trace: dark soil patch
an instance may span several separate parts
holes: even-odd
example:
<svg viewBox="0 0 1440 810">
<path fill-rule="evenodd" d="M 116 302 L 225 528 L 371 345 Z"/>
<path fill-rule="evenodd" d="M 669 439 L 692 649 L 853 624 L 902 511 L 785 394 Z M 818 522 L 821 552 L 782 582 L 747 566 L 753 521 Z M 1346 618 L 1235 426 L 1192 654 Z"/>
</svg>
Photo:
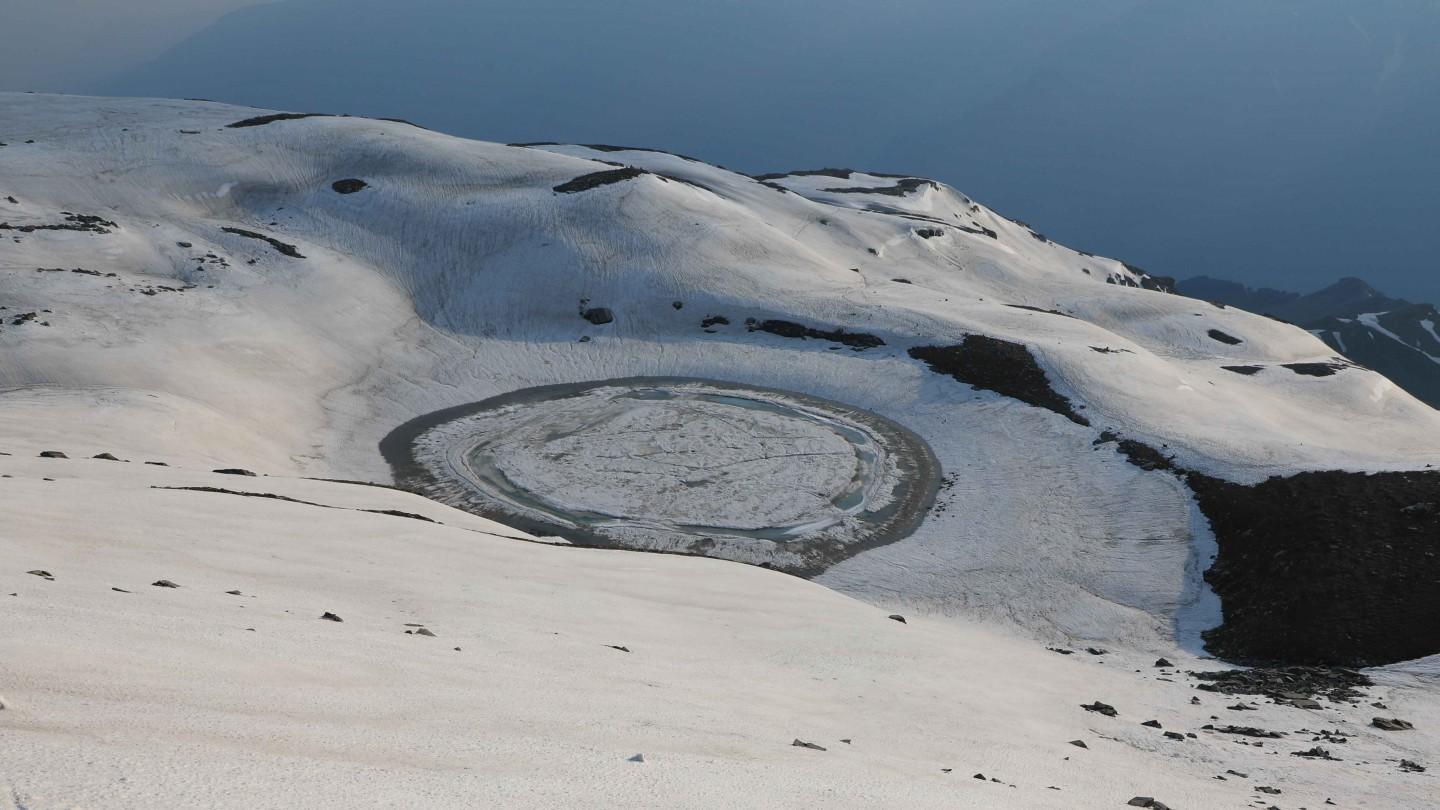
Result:
<svg viewBox="0 0 1440 810">
<path fill-rule="evenodd" d="M 1440 653 L 1440 512 L 1440 471 L 1393 472 L 1370 474 L 1326 470 L 1273 478 L 1254 486 L 1235 484 L 1192 472 L 1185 477 L 1216 534 L 1220 552 L 1205 577 L 1223 602 L 1225 624 L 1206 633 L 1208 649 L 1228 659 L 1250 663 L 1278 662 L 1354 666 L 1380 665 Z"/>
<path fill-rule="evenodd" d="M 1211 328 L 1207 333 L 1209 337 L 1219 342 L 1229 345 L 1237 345 L 1244 342 L 1242 339 L 1233 336 L 1218 329 Z"/>
<path fill-rule="evenodd" d="M 782 337 L 803 339 L 810 338 L 829 341 L 860 349 L 872 348 L 885 345 L 884 340 L 874 335 L 855 332 L 848 332 L 842 328 L 831 330 L 820 330 L 797 323 L 788 321 L 771 319 L 748 324 L 750 331 L 762 331 Z"/>
<path fill-rule="evenodd" d="M 1069 399 L 1057 393 L 1027 347 L 1020 344 L 980 335 L 967 335 L 962 343 L 957 345 L 916 347 L 909 350 L 910 357 L 924 362 L 936 373 L 945 374 L 974 387 L 995 392 L 1059 414 L 1078 424 L 1088 426 L 1090 421 L 1076 412 Z"/>
<path fill-rule="evenodd" d="M 295 258 L 305 258 L 294 245 L 282 242 L 271 237 L 255 232 L 243 229 L 231 227 L 222 227 L 224 232 L 269 243 L 278 253 Z"/>
</svg>

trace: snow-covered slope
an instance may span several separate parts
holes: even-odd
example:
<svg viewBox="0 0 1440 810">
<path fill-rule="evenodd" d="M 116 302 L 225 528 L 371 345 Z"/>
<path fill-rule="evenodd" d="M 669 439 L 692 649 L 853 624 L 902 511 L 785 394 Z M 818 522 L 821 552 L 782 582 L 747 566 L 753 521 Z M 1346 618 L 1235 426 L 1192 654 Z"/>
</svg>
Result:
<svg viewBox="0 0 1440 810">
<path fill-rule="evenodd" d="M 1388 297 L 1359 278 L 1347 278 L 1308 296 L 1268 289 L 1255 290 L 1238 283 L 1202 277 L 1184 281 L 1180 290 L 1186 294 L 1278 317 L 1306 328 L 1342 355 L 1381 373 L 1424 402 L 1440 408 L 1440 333 L 1435 332 L 1440 316 L 1434 305 L 1413 303 Z"/>
<path fill-rule="evenodd" d="M 1218 782 L 1231 742 L 1173 743 L 1121 721 L 1107 767 L 1077 767 L 1070 783 L 1035 763 L 1076 766 L 1093 690 L 1145 696 L 1137 713 L 1190 712 L 1187 687 L 1118 671 L 1201 651 L 1198 632 L 1219 622 L 1219 605 L 1201 579 L 1217 543 L 1183 476 L 1132 463 L 1111 444 L 1119 438 L 1160 448 L 1182 469 L 1243 485 L 1304 470 L 1419 470 L 1440 452 L 1440 416 L 1373 372 L 1341 364 L 1311 333 L 1265 318 L 1149 289 L 1162 283 L 1120 262 L 1071 251 L 937 183 L 844 171 L 752 178 L 667 153 L 596 146 L 510 146 L 460 140 L 395 121 L 279 116 L 216 104 L 0 94 L 0 449 L 7 452 L 4 555 L 23 633 L 4 640 L 5 723 L 27 756 L 20 776 L 5 772 L 20 805 L 39 806 L 37 792 L 134 803 L 175 790 L 217 804 L 216 783 L 254 785 L 267 774 L 366 776 L 318 804 L 363 794 L 390 805 L 432 792 L 443 805 L 474 789 L 500 803 L 564 770 L 534 803 L 715 804 L 755 774 L 775 802 L 992 806 L 998 786 L 954 782 L 999 767 L 1030 774 L 1024 806 L 1113 806 L 1146 789 L 1114 778 L 1154 762 L 1176 808 L 1244 800 L 1245 785 Z M 815 579 L 876 609 L 791 578 L 719 562 L 548 547 L 489 536 L 517 533 L 390 491 L 302 481 L 295 476 L 389 481 L 378 442 L 407 419 L 531 386 L 645 376 L 698 377 L 783 389 L 870 410 L 928 441 L 945 476 L 936 507 L 911 536 L 850 556 Z M 1023 346 L 1058 411 L 1029 404 L 1005 382 L 966 386 L 944 358 L 970 335 Z M 219 604 L 186 586 L 158 604 L 149 580 L 263 595 L 269 632 L 217 624 Z M 432 653 L 412 667 L 402 661 L 419 642 L 400 633 L 403 619 L 452 623 L 473 665 Z M 886 759 L 860 764 L 839 757 L 850 711 L 888 730 Z M 745 327 L 748 318 L 876 337 L 863 347 Z M 1424 782 L 1388 785 L 1377 768 L 1345 789 L 1358 799 L 1420 796 Z M 1044 652 L 1044 643 L 1101 643 L 1119 650 L 1110 665 Z M 1275 767 L 1316 805 L 1342 778 Z M 209 755 L 215 784 L 164 776 L 198 750 Z M 659 776 L 622 760 L 650 746 L 685 761 Z M 283 495 L 310 505 L 146 487 L 208 486 Z M 951 763 L 914 724 L 924 719 L 951 747 L 994 758 Z M 344 505 L 432 515 L 448 526 L 312 506 Z M 153 701 L 172 705 L 143 724 L 90 737 Z M 1373 763 L 1414 753 L 1374 734 Z M 575 634 L 578 647 L 537 651 L 544 633 Z M 90 675 L 79 651 L 103 657 L 115 681 Z M 605 673 L 668 644 L 669 660 Z M 204 472 L 238 466 L 275 476 L 258 481 Z M 967 683 L 995 688 L 936 711 Z M 892 610 L 934 618 L 903 626 L 883 619 Z M 325 609 L 347 618 L 335 629 L 312 621 Z M 1280 706 L 1275 722 L 1317 723 Z M 827 752 L 786 746 L 809 733 Z M 79 461 L 104 451 L 135 462 Z M 1322 721 L 1364 722 L 1358 708 Z M 1172 714 L 1187 730 L 1205 717 Z M 49 449 L 76 459 L 32 459 Z"/>
</svg>

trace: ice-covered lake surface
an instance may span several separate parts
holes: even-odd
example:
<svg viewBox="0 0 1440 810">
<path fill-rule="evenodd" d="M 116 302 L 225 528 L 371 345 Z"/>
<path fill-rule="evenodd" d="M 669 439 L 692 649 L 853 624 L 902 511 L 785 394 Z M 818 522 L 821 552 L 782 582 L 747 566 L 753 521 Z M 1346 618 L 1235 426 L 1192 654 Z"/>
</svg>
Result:
<svg viewBox="0 0 1440 810">
<path fill-rule="evenodd" d="M 934 497 L 938 466 L 927 445 L 914 433 L 873 413 L 806 395 L 716 381 L 681 378 L 633 378 L 532 388 L 429 415 L 401 426 L 383 445 L 399 480 L 460 508 L 584 543 L 703 554 L 771 565 L 798 572 L 816 572 L 859 551 L 906 536 L 919 524 Z"/>
</svg>

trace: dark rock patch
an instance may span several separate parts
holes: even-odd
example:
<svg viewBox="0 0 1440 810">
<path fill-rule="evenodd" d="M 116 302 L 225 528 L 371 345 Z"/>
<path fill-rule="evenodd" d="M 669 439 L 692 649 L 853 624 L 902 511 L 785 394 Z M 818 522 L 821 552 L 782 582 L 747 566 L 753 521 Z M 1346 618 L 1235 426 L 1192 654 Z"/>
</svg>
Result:
<svg viewBox="0 0 1440 810">
<path fill-rule="evenodd" d="M 1291 752 L 1291 756 L 1314 759 L 1318 759 L 1330 761 L 1343 761 L 1333 756 L 1326 748 L 1316 746 L 1306 750 Z"/>
<path fill-rule="evenodd" d="M 1072 315 L 1056 310 L 1027 305 L 1009 304 L 1005 304 L 1006 307 L 1060 316 L 1070 318 L 1075 318 Z M 1097 349 L 1097 351 L 1113 351 L 1111 350 L 1101 350 Z"/>
<path fill-rule="evenodd" d="M 1157 659 L 1153 665 L 1156 668 L 1173 668 L 1174 664 L 1164 657 Z"/>
<path fill-rule="evenodd" d="M 405 512 L 400 510 L 390 509 L 359 509 L 357 511 L 405 518 L 430 523 L 438 523 L 435 520 L 420 514 Z"/>
<path fill-rule="evenodd" d="M 1222 369 L 1230 372 L 1247 376 L 1253 376 L 1263 370 L 1263 366 L 1247 365 L 1238 365 L 1236 366 L 1221 366 Z"/>
<path fill-rule="evenodd" d="M 48 581 L 54 581 L 55 577 L 48 571 L 41 569 L 27 571 L 28 575 L 36 576 L 47 580 Z"/>
<path fill-rule="evenodd" d="M 909 350 L 910 357 L 925 362 L 933 372 L 948 375 L 963 383 L 1016 399 L 1031 405 L 1053 411 L 1080 425 L 1088 426 L 1090 421 L 1076 412 L 1069 399 L 1057 393 L 1027 347 L 1022 344 L 974 334 L 966 336 L 962 343 L 957 345 L 916 347 Z"/>
<path fill-rule="evenodd" d="M 324 620 L 340 623 L 344 621 L 339 615 L 327 611 L 322 614 L 321 619 Z"/>
<path fill-rule="evenodd" d="M 888 618 L 899 623 L 906 624 L 907 622 L 906 618 L 902 615 L 898 614 L 891 614 Z"/>
<path fill-rule="evenodd" d="M 552 190 L 558 193 L 576 193 L 586 191 L 603 186 L 637 178 L 648 173 L 643 170 L 632 167 L 625 167 L 616 169 L 586 174 L 556 186 Z"/>
<path fill-rule="evenodd" d="M 1081 704 L 1081 707 L 1087 711 L 1097 713 L 1109 717 L 1114 717 L 1118 716 L 1118 711 L 1114 707 L 1099 701 L 1096 701 L 1091 704 Z"/>
<path fill-rule="evenodd" d="M 1322 377 L 1332 376 L 1338 372 L 1348 367 L 1344 364 L 1336 363 L 1295 363 L 1291 364 L 1284 364 L 1283 367 L 1288 369 L 1299 375 L 1305 376 Z"/>
<path fill-rule="evenodd" d="M 1365 473 L 1327 471 L 1272 478 L 1251 487 L 1192 473 L 1186 479 L 1216 534 L 1220 554 L 1204 576 L 1223 601 L 1225 624 L 1206 633 L 1207 647 L 1217 655 L 1240 662 L 1372 666 L 1440 653 L 1440 649 L 1440 511 L 1410 508 L 1417 504 L 1440 503 L 1440 471 Z"/>
<path fill-rule="evenodd" d="M 48 450 L 39 453 L 39 458 L 60 459 L 67 459 L 68 455 L 61 451 Z"/>
<path fill-rule="evenodd" d="M 1426 768 L 1415 762 L 1407 759 L 1401 759 L 1399 765 L 1400 769 L 1405 772 L 1422 773 L 1426 771 Z"/>
<path fill-rule="evenodd" d="M 628 647 L 620 645 L 606 645 L 608 648 L 622 652 L 627 653 L 631 653 L 631 651 Z"/>
<path fill-rule="evenodd" d="M 108 234 L 119 227 L 115 222 L 106 220 L 98 216 L 75 214 L 62 211 L 64 222 L 55 224 L 11 226 L 8 222 L 0 222 L 0 231 L 11 230 L 22 233 L 32 233 L 38 231 L 65 231 L 86 232 L 100 234 Z"/>
<path fill-rule="evenodd" d="M 730 325 L 730 320 L 722 315 L 712 315 L 705 318 L 701 321 L 701 327 L 707 329 L 717 325 Z"/>
<path fill-rule="evenodd" d="M 223 468 L 213 470 L 212 473 L 251 477 L 256 477 L 256 473 L 251 471 L 239 468 Z"/>
<path fill-rule="evenodd" d="M 928 187 L 938 189 L 939 185 L 933 181 L 920 178 L 903 178 L 892 186 L 880 187 L 846 187 L 822 189 L 820 193 L 839 194 L 870 194 L 903 197 L 923 188 Z"/>
<path fill-rule="evenodd" d="M 915 235 L 925 239 L 929 239 L 944 236 L 945 230 L 938 228 L 919 228 L 914 231 Z"/>
<path fill-rule="evenodd" d="M 162 588 L 175 589 L 179 588 L 180 586 L 172 581 L 164 579 L 162 579 L 152 583 L 152 587 L 158 587 Z"/>
<path fill-rule="evenodd" d="M 109 452 L 103 452 L 92 456 L 92 459 L 98 460 L 117 461 L 121 460 Z"/>
<path fill-rule="evenodd" d="M 883 339 L 871 334 L 852 332 L 848 332 L 842 328 L 831 330 L 820 330 L 797 323 L 778 319 L 769 319 L 755 323 L 746 323 L 751 331 L 760 331 L 787 338 L 803 339 L 810 338 L 829 341 L 860 349 L 866 349 L 886 345 Z"/>
<path fill-rule="evenodd" d="M 1388 718 L 1376 717 L 1371 720 L 1371 725 L 1376 728 L 1387 731 L 1398 731 L 1413 730 L 1414 725 L 1408 721 L 1403 720 L 1396 718 Z"/>
<path fill-rule="evenodd" d="M 305 258 L 294 245 L 282 242 L 276 239 L 253 231 L 232 227 L 223 227 L 222 231 L 247 238 L 263 241 L 267 243 L 278 252 L 286 256 L 294 258 Z"/>
<path fill-rule="evenodd" d="M 364 189 L 369 186 L 365 181 L 355 178 L 349 178 L 336 181 L 331 185 L 333 191 L 342 194 L 353 194 Z"/>
<path fill-rule="evenodd" d="M 797 738 L 792 742 L 792 747 L 799 747 L 819 751 L 826 751 L 827 749 L 817 744 L 801 740 Z"/>
<path fill-rule="evenodd" d="M 1229 345 L 1237 345 L 1244 342 L 1242 339 L 1233 336 L 1218 329 L 1211 328 L 1207 333 L 1209 337 L 1219 342 Z"/>
<path fill-rule="evenodd" d="M 587 321 L 595 325 L 602 325 L 610 323 L 614 321 L 614 317 L 613 313 L 610 309 L 602 307 L 593 307 L 582 310 L 581 317 Z"/>
<path fill-rule="evenodd" d="M 1363 697 L 1362 689 L 1374 684 L 1365 674 L 1344 668 L 1317 666 L 1291 666 L 1188 673 L 1202 682 L 1196 686 L 1199 690 L 1231 695 L 1259 695 L 1286 702 L 1323 696 L 1333 702 L 1350 702 Z"/>
<path fill-rule="evenodd" d="M 1225 734 L 1263 738 L 1271 738 L 1278 739 L 1284 737 L 1283 733 L 1261 729 L 1256 727 L 1228 725 L 1218 726 L 1207 724 L 1202 729 Z"/>
<path fill-rule="evenodd" d="M 245 128 L 261 126 L 280 121 L 296 120 L 317 117 L 333 117 L 329 114 L 317 113 L 276 113 L 244 119 L 226 125 L 226 128 Z"/>
</svg>

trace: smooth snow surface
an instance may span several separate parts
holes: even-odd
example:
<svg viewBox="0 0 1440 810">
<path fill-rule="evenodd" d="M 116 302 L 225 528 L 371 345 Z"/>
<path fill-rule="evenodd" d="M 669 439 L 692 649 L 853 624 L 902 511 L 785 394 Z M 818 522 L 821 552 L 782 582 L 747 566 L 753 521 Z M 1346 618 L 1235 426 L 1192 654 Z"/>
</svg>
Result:
<svg viewBox="0 0 1440 810">
<path fill-rule="evenodd" d="M 1328 347 L 1300 328 L 1144 288 L 1123 264 L 1066 249 L 939 184 L 885 194 L 898 179 L 859 174 L 757 180 L 666 153 L 567 146 L 528 148 L 460 140 L 401 123 L 317 117 L 227 128 L 264 112 L 209 103 L 0 94 L 0 453 L 0 603 L 6 611 L 0 642 L 0 800 L 19 807 L 288 806 L 715 806 L 1114 807 L 1146 794 L 1177 808 L 1246 806 L 1254 783 L 1284 787 L 1283 806 L 1426 807 L 1435 774 L 1397 774 L 1395 762 L 1440 751 L 1433 671 L 1396 671 L 1374 694 L 1416 731 L 1368 731 L 1369 706 L 1310 712 L 1263 703 L 1243 721 L 1291 733 L 1261 750 L 1210 733 L 1173 743 L 1139 721 L 1196 732 L 1222 704 L 1149 667 L 1158 654 L 1194 669 L 1195 635 L 1219 615 L 1199 576 L 1214 549 L 1187 489 L 1169 473 L 1141 471 L 1095 439 L 1106 429 L 1162 447 L 1189 468 L 1244 482 L 1304 469 L 1413 469 L 1440 456 L 1440 415 L 1362 367 L 1316 379 L 1279 366 L 1332 360 Z M 522 389 L 634 377 L 692 377 L 795 392 L 875 413 L 921 436 L 945 473 L 934 508 L 913 535 L 832 564 L 812 582 L 722 561 L 551 546 L 500 524 L 392 490 L 302 479 L 390 480 L 378 442 L 409 419 Z M 972 333 L 1023 343 L 1092 426 L 930 372 L 907 348 L 958 343 Z M 671 505 L 740 527 L 811 514 L 751 492 L 766 518 L 697 501 Z M 1346 728 L 1345 764 L 1294 759 L 1303 728 Z M 864 345 L 747 330 L 749 317 L 880 339 Z M 618 162 L 649 173 L 571 194 L 553 189 Z M 637 509 L 631 491 L 577 495 L 588 508 Z M 1109 656 L 1055 655 L 1045 644 L 1104 645 Z M 1078 709 L 1097 698 L 1121 708 L 1117 720 Z M 178 486 L 277 495 L 293 500 L 167 489 Z M 822 467 L 813 482 L 829 489 L 844 477 Z M 580 317 L 585 307 L 612 310 L 609 324 Z M 1237 363 L 1267 367 L 1254 377 L 1222 370 Z M 802 439 L 843 450 L 821 432 Z M 260 477 L 209 473 L 240 466 Z"/>
</svg>

